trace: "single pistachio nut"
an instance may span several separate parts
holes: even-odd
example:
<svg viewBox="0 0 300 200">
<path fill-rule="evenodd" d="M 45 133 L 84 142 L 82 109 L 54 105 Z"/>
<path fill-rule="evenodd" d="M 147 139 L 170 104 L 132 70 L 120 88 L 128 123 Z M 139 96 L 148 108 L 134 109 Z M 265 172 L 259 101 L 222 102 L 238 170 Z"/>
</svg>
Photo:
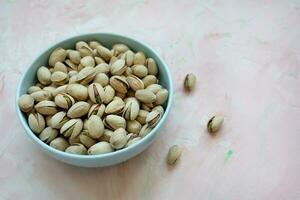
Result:
<svg viewBox="0 0 300 200">
<path fill-rule="evenodd" d="M 148 74 L 150 75 L 154 75 L 154 76 L 158 74 L 158 70 L 155 60 L 151 58 L 148 58 L 146 61 L 146 66 L 148 70 Z"/>
<path fill-rule="evenodd" d="M 106 63 L 102 63 L 98 64 L 95 68 L 95 72 L 96 74 L 101 73 L 103 73 L 108 74 L 110 71 L 110 66 Z"/>
<path fill-rule="evenodd" d="M 28 117 L 28 123 L 30 128 L 33 132 L 37 134 L 41 133 L 44 128 L 45 128 L 45 120 L 43 116 L 39 113 L 30 113 Z"/>
<path fill-rule="evenodd" d="M 94 57 L 95 61 L 97 65 L 104 63 L 106 64 L 106 63 L 102 58 L 98 57 Z"/>
<path fill-rule="evenodd" d="M 148 71 L 146 67 L 144 65 L 140 64 L 135 64 L 137 65 L 132 66 L 132 73 L 138 77 L 141 78 L 143 78 L 148 75 Z"/>
<path fill-rule="evenodd" d="M 139 133 L 140 138 L 141 137 L 144 137 L 150 133 L 152 129 L 151 126 L 150 128 L 148 124 L 144 124 L 146 125 L 143 125 Z"/>
<path fill-rule="evenodd" d="M 94 83 L 98 83 L 103 87 L 107 86 L 109 82 L 109 77 L 104 73 L 100 73 L 96 74 L 96 75 L 93 81 Z"/>
<path fill-rule="evenodd" d="M 149 111 L 144 110 L 140 109 L 142 110 L 139 110 L 138 115 L 136 119 L 141 125 L 145 125 L 146 123 L 146 118 L 149 113 Z"/>
<path fill-rule="evenodd" d="M 82 47 L 78 49 L 78 53 L 79 52 L 81 57 L 92 56 L 94 56 L 94 52 L 88 45 L 86 46 L 82 46 Z"/>
<path fill-rule="evenodd" d="M 137 90 L 135 94 L 135 97 L 140 101 L 144 103 L 151 103 L 156 101 L 156 96 L 151 90 L 147 89 L 143 89 L 141 90 Z"/>
<path fill-rule="evenodd" d="M 164 113 L 164 108 L 162 106 L 158 105 L 159 106 L 155 106 L 152 110 L 152 111 L 156 111 L 155 110 L 159 112 L 161 115 L 161 117 Z"/>
<path fill-rule="evenodd" d="M 88 93 L 91 100 L 93 102 L 98 104 L 102 104 L 104 96 L 105 95 L 103 87 L 102 88 L 101 84 L 97 83 L 93 83 L 89 85 L 88 89 Z"/>
<path fill-rule="evenodd" d="M 105 111 L 106 107 L 104 104 L 93 104 L 90 108 L 90 109 L 88 113 L 88 117 L 89 119 L 92 115 L 96 115 L 100 117 L 100 119 L 103 115 Z"/>
<path fill-rule="evenodd" d="M 114 100 L 107 105 L 105 111 L 106 114 L 116 114 L 121 113 L 125 105 L 124 101 L 119 99 L 115 100 Z"/>
<path fill-rule="evenodd" d="M 104 129 L 103 135 L 101 136 L 99 140 L 101 141 L 105 141 L 109 142 L 110 138 L 113 133 L 113 131 L 109 129 Z"/>
<path fill-rule="evenodd" d="M 32 96 L 27 94 L 23 94 L 25 95 L 20 96 L 18 102 L 19 108 L 20 106 L 21 111 L 26 112 L 30 112 L 33 108 L 34 104 L 34 100 Z"/>
<path fill-rule="evenodd" d="M 66 93 L 66 88 L 67 90 L 68 85 L 64 85 L 57 87 L 53 93 L 53 96 L 55 96 L 59 93 Z"/>
<path fill-rule="evenodd" d="M 134 63 L 135 65 L 139 64 L 144 65 L 146 61 L 146 58 L 144 53 L 142 52 L 137 52 L 136 54 L 135 52 L 134 59 Z"/>
<path fill-rule="evenodd" d="M 209 133 L 214 134 L 220 129 L 224 121 L 224 118 L 221 116 L 215 115 L 217 116 L 213 116 L 208 122 L 207 125 L 207 129 Z"/>
<path fill-rule="evenodd" d="M 80 84 L 69 84 L 66 89 L 66 92 L 74 98 L 79 101 L 83 101 L 87 99 L 88 95 L 88 91 L 87 87 L 84 86 Z"/>
<path fill-rule="evenodd" d="M 77 75 L 77 82 L 82 84 L 85 85 L 87 84 L 94 79 L 95 75 L 96 75 L 95 70 L 93 67 L 89 66 L 86 67 L 81 70 L 80 71 Z"/>
<path fill-rule="evenodd" d="M 81 57 L 80 64 L 84 67 L 95 67 L 95 61 L 92 56 L 86 56 L 82 58 Z"/>
<path fill-rule="evenodd" d="M 110 73 L 113 75 L 122 75 L 125 71 L 127 67 L 125 64 L 125 60 L 121 59 L 117 59 L 111 66 L 110 69 Z"/>
<path fill-rule="evenodd" d="M 131 66 L 133 65 L 134 60 L 134 56 L 135 54 L 130 50 L 129 50 L 125 52 L 125 57 L 126 65 L 130 67 Z"/>
<path fill-rule="evenodd" d="M 65 109 L 69 109 L 75 102 L 74 98 L 71 96 L 65 93 L 60 93 L 56 95 L 54 101 L 57 106 L 62 108 Z"/>
<path fill-rule="evenodd" d="M 77 43 L 76 41 L 75 48 L 77 50 L 83 47 L 83 46 L 88 47 L 90 46 L 84 41 L 78 41 Z"/>
<path fill-rule="evenodd" d="M 89 47 L 94 50 L 95 48 L 96 50 L 97 46 L 102 46 L 100 42 L 96 41 L 90 41 L 89 43 Z"/>
<path fill-rule="evenodd" d="M 110 50 L 103 46 L 97 46 L 96 48 L 98 52 L 98 53 L 102 59 L 103 58 L 105 61 L 109 61 L 110 59 L 113 55 L 113 54 Z"/>
<path fill-rule="evenodd" d="M 124 128 L 125 130 L 126 126 L 126 120 L 124 118 L 117 115 L 107 115 L 105 119 L 104 120 L 104 125 L 108 128 L 114 130 L 118 129 L 119 128 Z"/>
<path fill-rule="evenodd" d="M 82 144 L 88 148 L 89 148 L 98 142 L 97 141 L 97 140 L 94 139 L 89 136 L 89 134 L 88 130 L 83 130 L 79 136 L 79 139 Z"/>
<path fill-rule="evenodd" d="M 55 71 L 51 76 L 51 81 L 56 84 L 59 85 L 63 85 L 68 82 L 69 78 L 68 80 L 68 74 L 60 71 Z"/>
<path fill-rule="evenodd" d="M 128 98 L 126 102 L 124 107 L 123 114 L 122 116 L 127 120 L 135 120 L 137 118 L 139 111 L 140 110 L 138 101 L 134 97 L 132 98 Z"/>
<path fill-rule="evenodd" d="M 76 138 L 80 133 L 83 127 L 83 123 L 81 119 L 72 119 L 68 121 L 61 127 L 60 132 L 60 133 L 66 137 Z"/>
<path fill-rule="evenodd" d="M 171 147 L 170 148 L 167 155 L 167 164 L 172 165 L 174 165 L 176 162 L 180 157 L 182 153 L 182 152 L 181 148 L 177 145 L 174 145 Z"/>
<path fill-rule="evenodd" d="M 127 143 L 127 134 L 126 130 L 122 128 L 119 128 L 115 130 L 112 134 L 110 138 L 110 142 L 111 146 L 115 149 L 120 149 L 124 147 Z"/>
<path fill-rule="evenodd" d="M 44 66 L 43 66 L 39 68 L 37 72 L 37 77 L 39 82 L 44 85 L 49 85 L 51 82 L 51 73 L 48 68 L 47 68 Z"/>
<path fill-rule="evenodd" d="M 129 50 L 128 46 L 124 44 L 118 43 L 120 44 L 116 44 L 112 46 L 114 47 L 112 48 L 114 51 L 114 55 L 119 55 L 120 53 L 124 53 L 128 50 Z"/>
<path fill-rule="evenodd" d="M 129 84 L 127 83 L 126 78 L 125 78 L 121 76 L 112 76 L 110 79 L 110 85 L 118 92 L 125 94 L 129 88 Z"/>
<path fill-rule="evenodd" d="M 56 138 L 58 134 L 58 130 L 56 129 L 51 128 L 53 127 L 47 127 L 40 133 L 39 137 L 42 141 L 48 144 L 49 143 L 54 139 Z"/>
<path fill-rule="evenodd" d="M 51 96 L 54 96 L 56 93 L 55 94 L 56 88 L 52 86 L 47 86 L 42 89 L 45 91 L 47 91 L 51 93 Z"/>
<path fill-rule="evenodd" d="M 52 95 L 51 92 L 43 90 L 39 90 L 39 91 L 34 92 L 30 94 L 31 96 L 34 100 L 34 101 L 38 102 L 46 100 L 50 100 L 52 99 Z"/>
<path fill-rule="evenodd" d="M 111 147 L 110 143 L 109 143 L 105 141 L 100 141 L 102 142 L 99 142 L 95 144 L 88 149 L 88 154 L 91 155 L 105 154 L 106 153 L 113 152 L 113 148 Z"/>
<path fill-rule="evenodd" d="M 67 140 L 61 137 L 58 137 L 51 141 L 49 145 L 54 148 L 61 151 L 66 151 L 64 150 L 70 146 Z"/>
<path fill-rule="evenodd" d="M 126 78 L 127 81 L 130 87 L 133 91 L 138 91 L 136 90 L 144 89 L 144 84 L 142 80 L 138 77 L 134 75 L 128 75 Z"/>
<path fill-rule="evenodd" d="M 79 51 L 74 50 L 70 50 L 68 54 L 68 56 L 71 62 L 75 64 L 79 64 L 81 59 L 81 56 Z"/>
<path fill-rule="evenodd" d="M 154 127 L 155 127 L 157 123 L 158 123 L 161 118 L 161 113 L 155 110 L 153 111 L 152 111 L 147 115 L 146 119 L 146 123 L 148 123 L 149 127 L 153 128 Z"/>
<path fill-rule="evenodd" d="M 73 144 L 67 148 L 66 147 L 65 152 L 73 154 L 85 155 L 87 154 L 87 150 L 85 146 L 81 144 L 77 143 Z"/>
<path fill-rule="evenodd" d="M 61 62 L 57 62 L 54 67 L 53 69 L 55 73 L 55 71 L 60 71 L 64 73 L 68 73 L 67 66 Z"/>
<path fill-rule="evenodd" d="M 134 144 L 135 144 L 143 138 L 140 137 L 137 137 L 133 138 L 129 140 L 128 141 L 125 147 L 128 147 Z"/>
<path fill-rule="evenodd" d="M 65 49 L 61 48 L 58 48 L 54 50 L 51 54 L 49 58 L 49 64 L 50 66 L 54 66 L 56 62 L 63 62 L 65 59 L 67 55 L 67 51 Z"/>
<path fill-rule="evenodd" d="M 147 86 L 146 90 L 147 89 L 151 91 L 155 94 L 157 94 L 159 90 L 160 91 L 162 89 L 163 89 L 161 85 L 157 84 L 152 84 L 148 86 Z"/>
<path fill-rule="evenodd" d="M 131 133 L 138 134 L 139 134 L 140 130 L 141 130 L 142 126 L 137 120 L 130 120 L 132 121 L 127 121 L 126 126 L 126 130 Z"/>
<path fill-rule="evenodd" d="M 67 65 L 68 71 L 75 70 L 77 71 L 78 69 L 78 65 L 74 63 L 69 59 L 66 59 L 64 63 Z"/>
<path fill-rule="evenodd" d="M 78 101 L 80 102 L 76 102 L 74 105 L 73 104 L 70 108 L 67 113 L 67 116 L 70 118 L 77 118 L 81 117 L 85 115 L 89 112 L 90 106 L 90 104 L 86 102 L 82 101 Z"/>
<path fill-rule="evenodd" d="M 166 101 L 168 97 L 168 90 L 164 89 L 159 90 L 156 94 L 156 99 L 155 104 L 158 105 L 163 105 Z"/>
<path fill-rule="evenodd" d="M 37 86 L 32 86 L 28 88 L 27 93 L 30 94 L 34 93 L 35 92 L 43 90 L 39 87 Z"/>
<path fill-rule="evenodd" d="M 56 105 L 53 101 L 45 100 L 43 101 L 42 101 L 36 104 L 34 108 L 37 109 L 35 110 L 41 114 L 46 115 L 55 115 L 53 114 L 57 113 L 57 109 Z"/>
<path fill-rule="evenodd" d="M 144 84 L 145 89 L 146 88 L 150 85 L 158 83 L 158 79 L 153 75 L 149 75 L 145 76 L 142 80 Z"/>
<path fill-rule="evenodd" d="M 59 129 L 66 123 L 69 119 L 66 114 L 66 113 L 62 111 L 57 113 L 51 117 L 51 121 L 50 124 L 52 128 Z"/>
<path fill-rule="evenodd" d="M 88 120 L 87 127 L 88 132 L 90 137 L 94 139 L 99 139 L 103 134 L 104 130 L 104 126 L 102 121 L 100 117 L 96 115 L 92 115 Z"/>
<path fill-rule="evenodd" d="M 193 90 L 196 84 L 196 76 L 194 74 L 190 73 L 186 75 L 184 82 L 184 88 L 189 91 Z"/>
</svg>

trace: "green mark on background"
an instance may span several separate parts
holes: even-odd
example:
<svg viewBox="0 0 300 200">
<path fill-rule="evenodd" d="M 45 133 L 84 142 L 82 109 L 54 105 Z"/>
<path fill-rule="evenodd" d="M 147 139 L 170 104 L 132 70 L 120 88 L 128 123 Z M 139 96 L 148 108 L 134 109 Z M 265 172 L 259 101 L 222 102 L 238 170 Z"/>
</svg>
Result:
<svg viewBox="0 0 300 200">
<path fill-rule="evenodd" d="M 230 148 L 225 155 L 224 159 L 224 163 L 225 162 L 232 156 L 233 152 Z"/>
</svg>

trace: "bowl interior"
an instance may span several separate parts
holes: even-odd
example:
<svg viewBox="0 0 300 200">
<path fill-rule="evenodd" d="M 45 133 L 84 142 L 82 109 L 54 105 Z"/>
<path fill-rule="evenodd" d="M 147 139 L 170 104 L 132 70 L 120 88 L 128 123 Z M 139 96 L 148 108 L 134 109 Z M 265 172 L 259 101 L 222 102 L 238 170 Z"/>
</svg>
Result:
<svg viewBox="0 0 300 200">
<path fill-rule="evenodd" d="M 170 109 L 173 91 L 171 76 L 167 66 L 156 52 L 148 46 L 142 43 L 130 38 L 123 36 L 115 34 L 107 33 L 96 33 L 92 34 L 89 34 L 77 36 L 70 38 L 56 44 L 45 51 L 34 61 L 23 76 L 19 84 L 16 97 L 16 103 L 20 95 L 27 93 L 28 88 L 36 83 L 37 80 L 36 75 L 37 69 L 41 66 L 48 66 L 48 59 L 51 53 L 55 48 L 59 47 L 75 49 L 75 43 L 81 40 L 85 41 L 89 41 L 96 40 L 101 42 L 105 46 L 111 48 L 113 44 L 119 43 L 123 43 L 130 47 L 134 51 L 141 51 L 145 53 L 146 57 L 152 57 L 156 62 L 158 67 L 159 73 L 158 77 L 161 85 L 169 91 L 169 96 L 167 102 L 164 104 L 165 112 L 162 118 L 155 128 L 147 135 L 141 141 L 145 140 L 159 128 L 165 119 Z M 110 154 L 114 154 L 132 148 L 133 145 L 127 148 L 111 153 L 93 156 L 84 156 L 65 153 L 52 148 L 44 143 L 38 139 L 35 135 L 29 128 L 27 122 L 27 117 L 20 110 L 17 105 L 17 113 L 20 119 L 22 124 L 25 128 L 28 134 L 37 142 L 44 148 L 58 154 L 63 154 L 67 155 L 71 157 L 86 157 L 84 158 L 106 156 Z"/>
</svg>

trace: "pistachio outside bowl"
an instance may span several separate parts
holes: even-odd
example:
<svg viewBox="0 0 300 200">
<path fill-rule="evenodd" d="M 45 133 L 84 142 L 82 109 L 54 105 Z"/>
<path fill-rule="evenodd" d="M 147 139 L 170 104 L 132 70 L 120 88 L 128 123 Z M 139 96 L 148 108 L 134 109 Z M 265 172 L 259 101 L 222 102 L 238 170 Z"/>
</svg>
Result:
<svg viewBox="0 0 300 200">
<path fill-rule="evenodd" d="M 157 53 L 149 46 L 137 40 L 121 35 L 109 33 L 94 33 L 90 34 L 86 34 L 73 37 L 62 41 L 52 46 L 38 56 L 23 75 L 18 85 L 16 97 L 16 113 L 26 133 L 40 149 L 56 159 L 72 165 L 84 167 L 101 167 L 114 165 L 125 161 L 137 155 L 149 147 L 152 142 L 153 142 L 170 111 L 173 97 L 173 88 L 171 75 L 167 65 Z M 75 49 L 75 43 L 80 40 L 87 41 L 96 40 L 101 41 L 102 44 L 110 48 L 116 43 L 123 43 L 129 46 L 132 50 L 144 52 L 147 57 L 151 57 L 156 61 L 159 71 L 159 76 L 160 84 L 164 86 L 169 92 L 169 96 L 167 101 L 165 104 L 165 113 L 154 129 L 140 141 L 126 148 L 106 154 L 96 155 L 78 155 L 66 153 L 53 148 L 41 141 L 31 130 L 28 125 L 26 116 L 21 111 L 18 106 L 18 100 L 21 95 L 26 93 L 28 88 L 36 83 L 36 73 L 38 68 L 43 65 L 47 66 L 49 55 L 56 47 L 71 48 Z"/>
</svg>

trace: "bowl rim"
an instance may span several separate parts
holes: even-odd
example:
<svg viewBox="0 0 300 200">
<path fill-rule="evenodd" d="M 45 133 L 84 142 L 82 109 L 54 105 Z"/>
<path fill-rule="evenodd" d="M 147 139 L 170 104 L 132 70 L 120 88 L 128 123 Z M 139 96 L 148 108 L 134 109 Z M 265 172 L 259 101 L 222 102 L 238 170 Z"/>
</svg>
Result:
<svg viewBox="0 0 300 200">
<path fill-rule="evenodd" d="M 150 139 L 151 136 L 155 137 L 157 131 L 162 125 L 165 121 L 169 113 L 172 106 L 173 98 L 173 89 L 174 91 L 173 85 L 172 76 L 168 66 L 157 52 L 157 51 L 144 42 L 130 37 L 123 34 L 120 34 L 108 32 L 96 32 L 92 33 L 86 33 L 64 38 L 64 39 L 54 43 L 40 53 L 35 58 L 27 68 L 19 81 L 17 88 L 15 100 L 16 113 L 27 135 L 37 143 L 42 149 L 47 151 L 51 153 L 51 154 L 55 154 L 61 157 L 67 157 L 71 159 L 91 160 L 105 158 L 110 158 L 115 156 L 120 155 L 133 149 L 137 146 Z M 21 91 L 21 86 L 23 82 L 28 71 L 39 58 L 42 55 L 48 52 L 52 48 L 58 45 L 58 44 L 66 42 L 70 40 L 82 37 L 94 36 L 96 35 L 100 36 L 106 35 L 116 37 L 135 42 L 144 47 L 148 49 L 159 59 L 163 66 L 159 66 L 165 68 L 167 75 L 167 80 L 169 83 L 169 89 L 168 100 L 165 111 L 161 119 L 157 125 L 144 137 L 139 141 L 135 143 L 128 147 L 115 151 L 103 154 L 93 155 L 83 155 L 73 154 L 58 150 L 50 146 L 39 139 L 33 132 L 29 127 L 27 121 L 22 119 L 23 114 L 20 109 L 18 105 L 18 100 L 21 95 L 20 89 Z"/>
</svg>

